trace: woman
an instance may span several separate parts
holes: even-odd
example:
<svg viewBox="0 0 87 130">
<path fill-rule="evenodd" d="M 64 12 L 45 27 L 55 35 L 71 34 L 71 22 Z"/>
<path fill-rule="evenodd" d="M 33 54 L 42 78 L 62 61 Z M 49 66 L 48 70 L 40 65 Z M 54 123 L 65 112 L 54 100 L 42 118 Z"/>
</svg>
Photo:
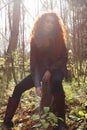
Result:
<svg viewBox="0 0 87 130">
<path fill-rule="evenodd" d="M 41 81 L 46 82 L 47 82 L 50 80 L 52 87 L 52 93 L 54 97 L 54 101 L 56 106 L 55 113 L 56 113 L 58 117 L 60 117 L 64 119 L 64 121 L 58 121 L 58 127 L 54 128 L 54 130 L 64 130 L 65 126 L 65 96 L 62 84 L 63 79 L 66 74 L 67 53 L 66 42 L 65 28 L 61 18 L 55 13 L 50 11 L 51 12 L 44 13 L 37 18 L 35 22 L 34 26 L 31 33 L 30 44 L 31 49 L 30 52 L 30 60 L 31 74 L 24 79 L 17 85 L 16 85 L 12 95 L 9 99 L 7 107 L 4 121 L 4 125 L 8 127 L 13 127 L 13 124 L 12 119 L 18 106 L 20 99 L 22 93 L 27 90 L 33 87 L 34 86 L 36 87 L 36 91 L 39 96 L 41 96 Z"/>
</svg>

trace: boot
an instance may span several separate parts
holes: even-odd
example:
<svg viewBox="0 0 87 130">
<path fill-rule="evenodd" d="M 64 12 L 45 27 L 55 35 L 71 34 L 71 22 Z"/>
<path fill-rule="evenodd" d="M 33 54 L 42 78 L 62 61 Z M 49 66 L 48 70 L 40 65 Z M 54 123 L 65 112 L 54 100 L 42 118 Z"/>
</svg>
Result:
<svg viewBox="0 0 87 130">
<path fill-rule="evenodd" d="M 60 118 L 62 118 L 58 120 L 58 126 L 52 130 L 65 130 L 65 97 L 64 92 L 59 92 L 61 93 L 54 93 L 54 98 L 55 108 L 54 113 Z"/>
<path fill-rule="evenodd" d="M 14 127 L 13 126 L 13 122 L 11 121 L 14 115 L 19 103 L 20 99 L 12 98 L 14 97 L 9 97 L 8 103 L 6 111 L 4 120 L 3 125 L 4 126 L 8 128 Z"/>
</svg>

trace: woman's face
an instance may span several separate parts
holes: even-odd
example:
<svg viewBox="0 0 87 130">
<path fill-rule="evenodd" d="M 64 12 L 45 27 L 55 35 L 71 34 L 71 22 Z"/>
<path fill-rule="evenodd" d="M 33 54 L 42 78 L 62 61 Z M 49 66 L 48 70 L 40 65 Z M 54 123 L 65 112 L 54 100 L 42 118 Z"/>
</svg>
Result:
<svg viewBox="0 0 87 130">
<path fill-rule="evenodd" d="M 44 20 L 43 24 L 43 28 L 42 26 L 44 32 L 47 34 L 48 34 L 54 30 L 54 26 L 55 22 L 53 17 L 51 16 L 47 16 Z"/>
</svg>

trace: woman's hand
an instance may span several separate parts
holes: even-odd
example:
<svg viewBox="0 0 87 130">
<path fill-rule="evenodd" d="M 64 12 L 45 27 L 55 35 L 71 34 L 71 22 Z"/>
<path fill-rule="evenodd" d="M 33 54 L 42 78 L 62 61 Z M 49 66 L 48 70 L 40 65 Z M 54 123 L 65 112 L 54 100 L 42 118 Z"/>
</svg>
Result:
<svg viewBox="0 0 87 130">
<path fill-rule="evenodd" d="M 50 80 L 51 74 L 49 70 L 47 70 L 44 74 L 42 80 L 42 81 L 47 82 Z"/>
<path fill-rule="evenodd" d="M 41 86 L 38 86 L 36 89 L 36 93 L 40 98 L 42 95 L 42 90 Z"/>
</svg>

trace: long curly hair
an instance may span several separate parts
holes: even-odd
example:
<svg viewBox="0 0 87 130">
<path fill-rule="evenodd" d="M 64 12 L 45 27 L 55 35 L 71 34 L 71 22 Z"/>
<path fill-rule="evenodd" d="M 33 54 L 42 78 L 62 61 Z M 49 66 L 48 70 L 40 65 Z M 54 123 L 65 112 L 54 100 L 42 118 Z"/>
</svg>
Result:
<svg viewBox="0 0 87 130">
<path fill-rule="evenodd" d="M 66 33 L 65 26 L 60 16 L 56 14 L 56 13 L 52 11 L 47 11 L 49 12 L 46 12 L 42 14 L 37 17 L 32 30 L 30 37 L 30 44 L 33 44 L 34 42 L 38 42 L 39 39 L 40 43 L 42 41 L 44 41 L 45 35 L 44 37 L 42 27 L 47 16 L 52 16 L 53 17 L 55 22 L 54 23 L 54 30 L 52 34 L 51 35 L 51 36 L 53 40 L 55 45 L 55 49 L 54 50 L 59 48 L 59 52 L 61 52 L 61 49 L 62 51 L 66 43 Z M 47 36 L 46 38 L 48 38 Z"/>
</svg>

